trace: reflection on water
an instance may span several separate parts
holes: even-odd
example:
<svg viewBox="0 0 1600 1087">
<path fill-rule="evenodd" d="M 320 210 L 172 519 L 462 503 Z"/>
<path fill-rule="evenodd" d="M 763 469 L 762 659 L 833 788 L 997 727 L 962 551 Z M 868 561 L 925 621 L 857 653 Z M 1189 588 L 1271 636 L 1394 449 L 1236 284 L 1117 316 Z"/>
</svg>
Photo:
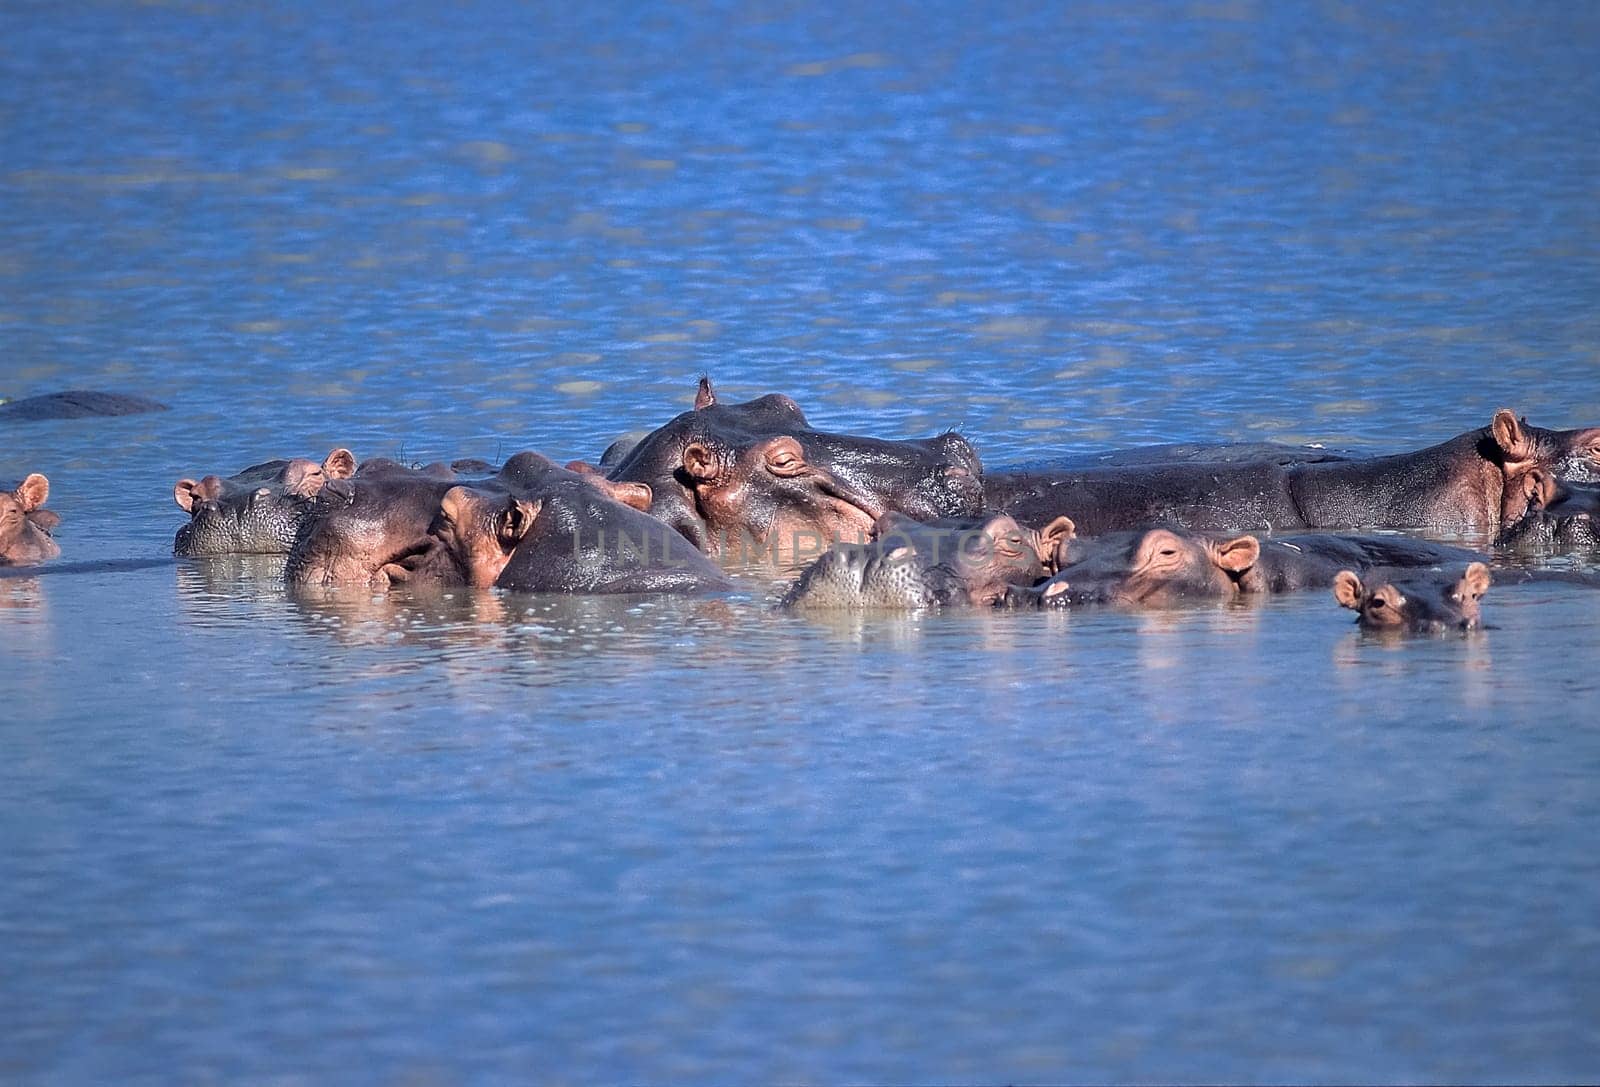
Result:
<svg viewBox="0 0 1600 1087">
<path fill-rule="evenodd" d="M 0 66 L 0 396 L 97 386 L 159 397 L 172 413 L 8 427 L 0 479 L 47 473 L 65 559 L 37 574 L 0 576 L 1 993 L 9 1010 L 0 1067 L 19 1080 L 316 1079 L 506 1079 L 536 1068 L 550 1081 L 1591 1080 L 1600 1054 L 1594 960 L 1600 743 L 1583 714 L 1595 702 L 1597 597 L 1566 585 L 1495 586 L 1478 636 L 1390 640 L 1363 635 L 1326 594 L 1158 612 L 791 616 L 772 610 L 787 570 L 737 570 L 740 592 L 707 599 L 575 599 L 484 593 L 286 594 L 279 559 L 172 561 L 179 476 L 339 446 L 414 462 L 541 451 L 594 460 L 616 436 L 686 409 L 702 372 L 731 400 L 783 390 L 821 427 L 907 438 L 959 426 L 991 465 L 1149 442 L 1270 439 L 1389 449 L 1441 440 L 1510 405 L 1549 426 L 1600 422 L 1597 13 L 1584 5 L 1081 4 L 998 11 L 935 3 L 832 10 L 585 5 L 560 11 L 490 1 L 465 8 L 161 3 L 34 6 L 9 13 Z"/>
</svg>

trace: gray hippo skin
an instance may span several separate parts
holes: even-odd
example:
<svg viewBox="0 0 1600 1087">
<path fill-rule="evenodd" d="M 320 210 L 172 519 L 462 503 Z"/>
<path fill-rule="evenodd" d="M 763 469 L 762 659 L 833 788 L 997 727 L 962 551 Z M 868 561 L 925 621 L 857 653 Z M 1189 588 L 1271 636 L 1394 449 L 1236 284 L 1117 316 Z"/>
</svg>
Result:
<svg viewBox="0 0 1600 1087">
<path fill-rule="evenodd" d="M 793 610 L 919 610 L 955 606 L 990 605 L 1000 600 L 1013 586 L 1028 586 L 1044 577 L 1064 533 L 1070 534 L 1072 525 L 1064 517 L 1043 532 L 1024 529 L 1006 513 L 921 523 L 899 514 L 887 514 L 875 525 L 873 541 L 863 544 L 839 543 L 805 569 L 780 604 Z"/>
<path fill-rule="evenodd" d="M 0 402 L 0 424 L 125 415 L 168 410 L 168 406 L 142 397 L 96 391 L 76 390 L 41 395 Z"/>
<path fill-rule="evenodd" d="M 1475 630 L 1480 624 L 1479 602 L 1493 581 L 1486 565 L 1476 561 L 1457 571 L 1411 572 L 1387 578 L 1362 577 L 1349 569 L 1338 574 L 1332 592 L 1341 606 L 1358 612 L 1358 626 L 1369 632 L 1434 634 Z"/>
<path fill-rule="evenodd" d="M 0 493 L 0 566 L 32 565 L 60 557 L 60 549 L 50 534 L 60 521 L 58 514 L 42 508 L 49 495 L 49 482 L 43 474 L 32 473 L 12 490 Z"/>
<path fill-rule="evenodd" d="M 1015 607 L 1073 607 L 1086 605 L 1161 606 L 1196 600 L 1216 600 L 1330 587 L 1342 570 L 1388 570 L 1471 563 L 1481 557 L 1470 551 L 1404 537 L 1312 533 L 1265 539 L 1250 535 L 1231 536 L 1171 526 L 1160 526 L 1084 539 L 1058 532 L 1053 576 L 1034 587 L 1009 591 L 1005 603 Z"/>
<path fill-rule="evenodd" d="M 822 432 L 812 428 L 797 403 L 777 393 L 739 404 L 720 404 L 708 380 L 701 379 L 695 405 L 637 443 L 606 476 L 613 481 L 648 485 L 654 497 L 650 511 L 711 555 L 726 559 L 758 554 L 786 563 L 805 555 L 817 555 L 835 540 L 866 540 L 875 521 L 887 512 L 899 512 L 920 520 L 981 514 L 983 510 L 982 465 L 973 447 L 954 432 L 917 440 L 888 440 Z"/>
<path fill-rule="evenodd" d="M 1528 475 L 1541 470 L 1562 481 L 1585 482 L 1600 479 L 1600 429 L 1550 430 L 1531 426 L 1508 410 L 1501 410 L 1489 425 L 1422 450 L 1390 456 L 1318 462 L 1197 462 L 1060 471 L 990 472 L 984 479 L 989 508 L 1010 511 L 1025 525 L 1041 526 L 1060 514 L 1070 516 L 1085 537 L 1162 521 L 1202 530 L 1233 530 L 1356 527 L 1418 528 L 1440 531 L 1498 530 L 1520 518 L 1529 506 Z"/>
<path fill-rule="evenodd" d="M 199 480 L 180 479 L 173 489 L 177 505 L 190 514 L 190 521 L 179 529 L 174 540 L 174 555 L 196 557 L 232 554 L 288 554 L 307 522 L 318 508 L 313 500 L 330 481 L 349 478 L 356 472 L 356 459 L 348 450 L 342 448 L 331 451 L 321 464 L 304 458 L 271 461 L 249 467 L 225 479 L 211 474 Z"/>
<path fill-rule="evenodd" d="M 497 587 L 514 591 L 610 594 L 631 593 L 695 593 L 725 591 L 733 587 L 721 570 L 680 534 L 643 511 L 650 506 L 650 489 L 640 484 L 617 484 L 596 475 L 562 468 L 537 453 L 525 452 L 512 457 L 494 478 L 446 488 L 432 509 L 421 540 L 407 552 L 384 563 L 377 574 L 389 582 L 420 586 Z"/>
</svg>

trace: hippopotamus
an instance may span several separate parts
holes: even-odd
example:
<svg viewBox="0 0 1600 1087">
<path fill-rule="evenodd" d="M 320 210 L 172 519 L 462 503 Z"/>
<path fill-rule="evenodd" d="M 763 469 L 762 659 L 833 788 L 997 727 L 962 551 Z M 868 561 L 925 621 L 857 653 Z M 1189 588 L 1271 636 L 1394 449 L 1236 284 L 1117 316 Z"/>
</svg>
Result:
<svg viewBox="0 0 1600 1087">
<path fill-rule="evenodd" d="M 1520 519 L 1503 529 L 1494 543 L 1498 549 L 1539 552 L 1600 551 L 1600 484 L 1571 482 L 1559 483 L 1546 473 L 1536 473 L 1533 481 L 1530 508 Z"/>
<path fill-rule="evenodd" d="M 43 474 L 31 473 L 10 492 L 0 492 L 0 565 L 32 565 L 59 557 L 61 551 L 50 533 L 61 522 L 58 514 L 42 508 L 49 495 L 49 481 Z"/>
<path fill-rule="evenodd" d="M 639 484 L 615 484 L 601 476 L 565 469 L 539 454 L 527 451 L 510 458 L 494 476 L 465 482 L 441 472 L 388 473 L 372 479 L 357 477 L 337 490 L 344 504 L 320 517 L 292 551 L 285 575 L 291 586 L 352 584 L 381 589 L 399 582 L 414 586 L 496 586 L 512 590 L 600 593 L 721 591 L 732 587 L 720 570 L 674 531 L 635 507 L 649 508 L 650 488 Z"/>
<path fill-rule="evenodd" d="M 1467 550 L 1404 537 L 1310 533 L 1279 538 L 1201 532 L 1176 526 L 1159 526 L 1084 539 L 1058 528 L 1054 576 L 1031 588 L 1009 590 L 1005 602 L 1009 605 L 1066 607 L 1090 604 L 1157 606 L 1188 600 L 1219 599 L 1329 587 L 1341 570 L 1352 568 L 1364 571 L 1436 566 L 1444 563 L 1476 561 L 1480 556 Z"/>
<path fill-rule="evenodd" d="M 356 459 L 348 449 L 337 448 L 320 463 L 304 458 L 270 461 L 247 468 L 225 479 L 212 474 L 197 480 L 183 478 L 173 487 L 176 504 L 190 514 L 190 521 L 178 530 L 173 546 L 175 555 L 193 557 L 232 554 L 288 554 L 309 517 L 319 509 L 313 501 L 329 481 L 349 478 L 356 473 Z"/>
<path fill-rule="evenodd" d="M 805 569 L 780 604 L 791 609 L 856 609 L 917 610 L 951 606 L 995 604 L 1012 586 L 1029 586 L 1046 575 L 1065 535 L 1072 533 L 1072 522 L 1062 517 L 1041 532 L 1023 528 L 1010 515 L 1001 513 L 977 518 L 951 518 L 922 524 L 896 512 L 878 519 L 870 544 L 838 543 Z"/>
<path fill-rule="evenodd" d="M 613 482 L 645 483 L 654 494 L 650 511 L 713 557 L 733 561 L 764 556 L 785 565 L 819 554 L 833 541 L 867 539 L 876 520 L 889 511 L 922 520 L 983 513 L 982 463 L 970 443 L 954 432 L 916 440 L 888 440 L 823 432 L 811 427 L 800 407 L 787 396 L 772 393 L 741 404 L 721 404 L 708 379 L 701 379 L 693 408 L 642 438 L 606 475 Z"/>
<path fill-rule="evenodd" d="M 1480 620 L 1479 601 L 1493 581 L 1488 567 L 1481 562 L 1472 562 L 1464 570 L 1415 572 L 1396 577 L 1364 579 L 1352 570 L 1344 570 L 1337 575 L 1333 585 L 1333 596 L 1343 607 L 1358 611 L 1358 625 L 1364 630 L 1378 632 L 1439 633 L 1477 629 Z"/>
<path fill-rule="evenodd" d="M 0 424 L 104 416 L 115 416 L 168 410 L 167 405 L 142 397 L 88 390 L 73 390 L 0 402 Z"/>
<path fill-rule="evenodd" d="M 1010 511 L 1021 523 L 1037 527 L 1062 514 L 1071 516 L 1085 537 L 1165 521 L 1193 529 L 1228 531 L 1307 528 L 1382 527 L 1494 532 L 1522 516 L 1529 506 L 1528 475 L 1541 470 L 1562 481 L 1588 482 L 1600 478 L 1600 428 L 1551 430 L 1530 426 L 1511 410 L 1500 410 L 1488 426 L 1418 451 L 1379 457 L 1286 462 L 1281 458 L 1214 462 L 1196 461 L 1072 470 L 995 470 L 986 474 L 984 484 L 988 507 Z"/>
</svg>

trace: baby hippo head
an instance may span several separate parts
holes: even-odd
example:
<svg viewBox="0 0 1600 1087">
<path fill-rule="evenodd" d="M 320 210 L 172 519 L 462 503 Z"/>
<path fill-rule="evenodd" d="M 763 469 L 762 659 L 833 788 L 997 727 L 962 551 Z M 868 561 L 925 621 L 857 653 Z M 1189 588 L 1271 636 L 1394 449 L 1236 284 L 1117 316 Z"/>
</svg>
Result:
<svg viewBox="0 0 1600 1087">
<path fill-rule="evenodd" d="M 1366 585 L 1355 572 L 1344 570 L 1336 576 L 1333 590 L 1335 598 L 1341 605 L 1358 613 L 1358 623 L 1363 630 L 1421 633 L 1476 630 L 1480 620 L 1479 601 L 1493 581 L 1488 569 L 1482 562 L 1474 562 L 1458 577 L 1442 572 L 1420 572 L 1386 580 L 1374 578 Z"/>
<path fill-rule="evenodd" d="M 351 478 L 357 465 L 353 454 L 342 448 L 333 450 L 321 464 L 304 457 L 256 465 L 226 479 L 211 474 L 199 479 L 179 479 L 173 491 L 177 505 L 190 515 L 190 521 L 179 529 L 174 540 L 175 555 L 197 557 L 226 554 L 286 554 L 291 550 L 299 532 L 312 510 L 312 502 L 331 481 Z"/>
<path fill-rule="evenodd" d="M 60 523 L 58 515 L 41 507 L 48 498 L 49 484 L 44 474 L 29 474 L 12 492 L 0 492 L 0 565 L 37 563 L 58 557 L 61 552 L 49 532 Z"/>
<path fill-rule="evenodd" d="M 1061 517 L 1042 533 L 1023 529 L 1009 514 L 994 514 L 984 518 L 952 518 L 923 523 L 893 512 L 875 522 L 872 541 L 862 544 L 838 544 L 807 568 L 783 602 L 786 607 L 805 609 L 863 609 L 912 610 L 951 605 L 990 605 L 1003 598 L 1010 587 L 1032 584 L 1047 573 L 1046 563 L 1053 560 L 1059 537 L 1072 531 L 1071 522 Z"/>
<path fill-rule="evenodd" d="M 1039 602 L 1057 607 L 1090 604 L 1158 606 L 1186 599 L 1231 597 L 1238 592 L 1238 580 L 1257 563 L 1260 553 L 1259 540 L 1249 535 L 1224 540 L 1178 529 L 1156 528 L 1143 531 L 1112 533 L 1084 541 L 1068 540 L 1058 547 L 1059 572 L 1038 591 Z"/>
</svg>

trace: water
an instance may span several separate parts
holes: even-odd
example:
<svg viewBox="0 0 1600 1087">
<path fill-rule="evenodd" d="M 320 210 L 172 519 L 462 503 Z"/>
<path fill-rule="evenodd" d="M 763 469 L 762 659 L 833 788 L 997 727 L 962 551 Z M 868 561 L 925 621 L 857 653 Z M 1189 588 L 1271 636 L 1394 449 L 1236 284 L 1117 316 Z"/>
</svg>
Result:
<svg viewBox="0 0 1600 1087">
<path fill-rule="evenodd" d="M 100 386 L 161 397 L 170 414 L 8 428 L 0 475 L 49 474 L 65 557 L 51 573 L 0 582 L 0 1074 L 13 1081 L 417 1081 L 1592 1080 L 1600 1070 L 1600 740 L 1594 730 L 1597 599 L 1564 587 L 1495 587 L 1479 637 L 1395 642 L 1363 638 L 1324 594 L 1186 612 L 813 619 L 771 614 L 773 576 L 747 572 L 741 595 L 708 601 L 286 599 L 268 562 L 168 565 L 176 478 L 347 445 L 363 456 L 596 456 L 615 435 L 686 408 L 702 371 L 730 398 L 784 390 L 826 428 L 906 437 L 959 426 L 993 463 L 1147 441 L 1289 438 L 1392 450 L 1444 438 L 1510 405 L 1546 426 L 1600 423 L 1599 17 L 1588 7 L 1396 4 L 1381 14 L 1335 4 L 874 5 L 870 11 L 678 6 L 14 4 L 0 18 L 0 395 Z"/>
</svg>

